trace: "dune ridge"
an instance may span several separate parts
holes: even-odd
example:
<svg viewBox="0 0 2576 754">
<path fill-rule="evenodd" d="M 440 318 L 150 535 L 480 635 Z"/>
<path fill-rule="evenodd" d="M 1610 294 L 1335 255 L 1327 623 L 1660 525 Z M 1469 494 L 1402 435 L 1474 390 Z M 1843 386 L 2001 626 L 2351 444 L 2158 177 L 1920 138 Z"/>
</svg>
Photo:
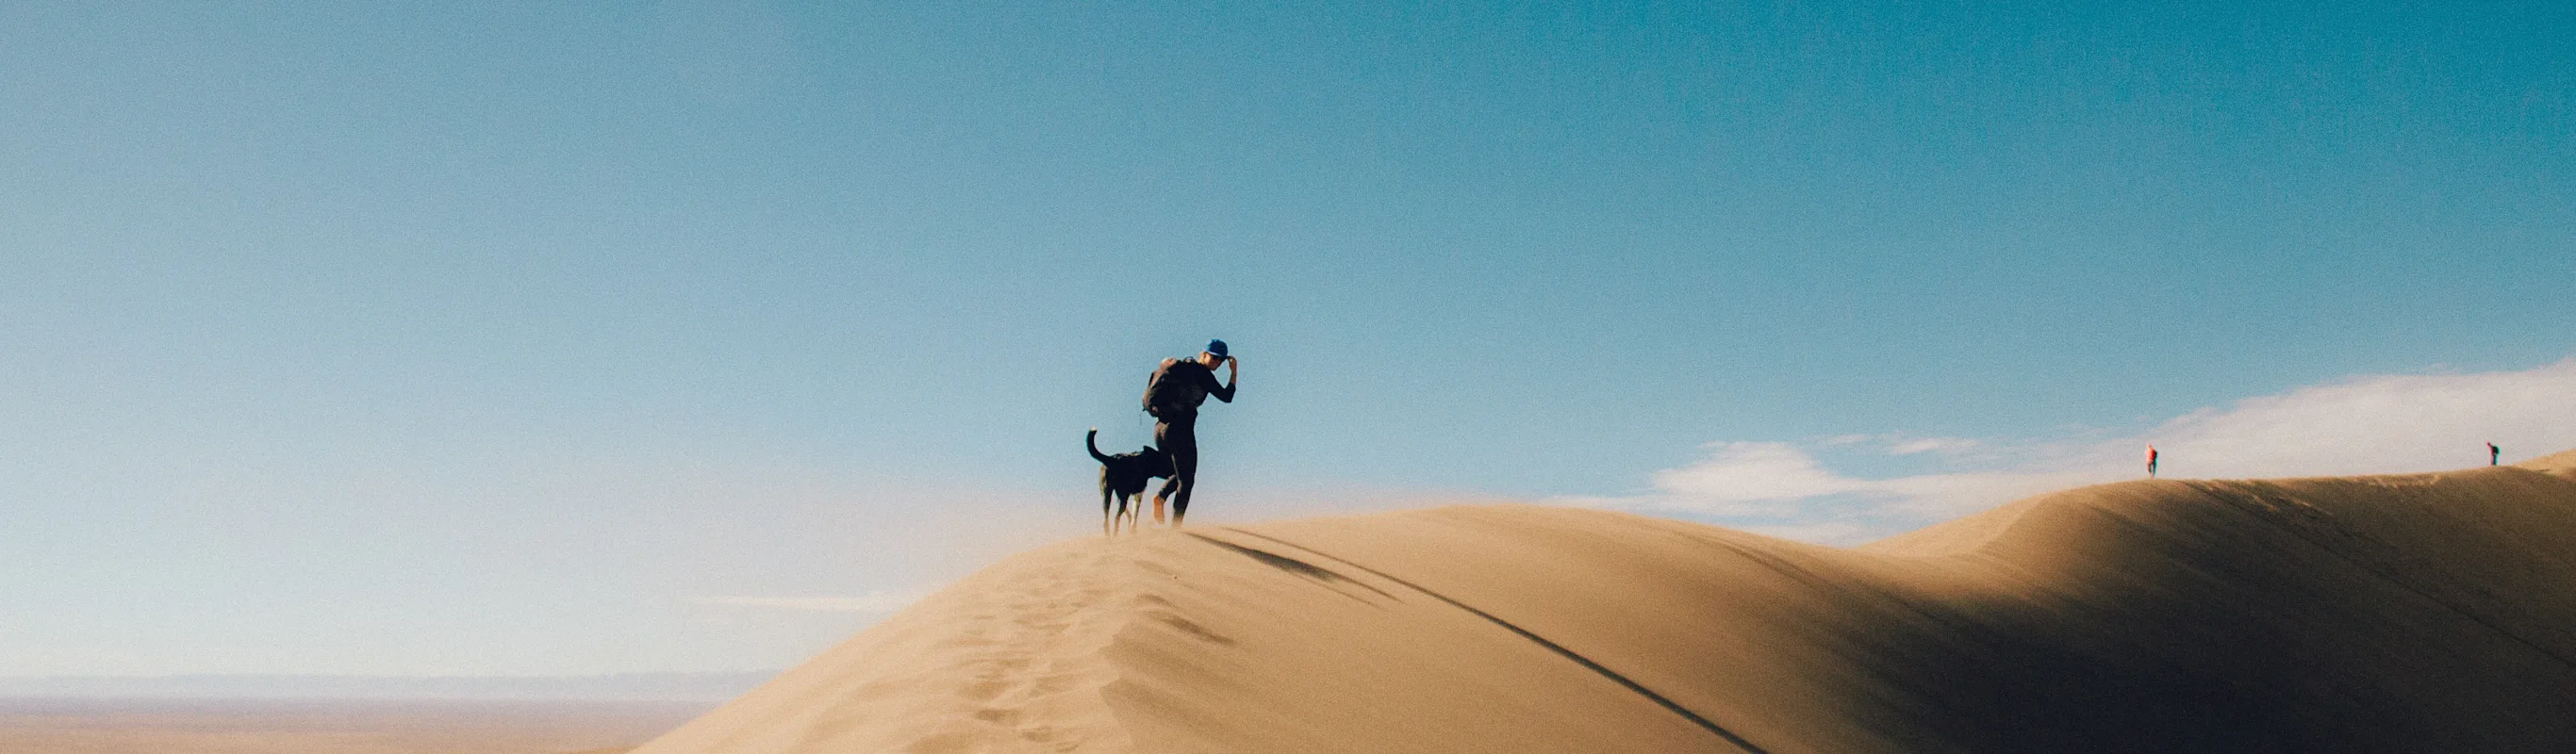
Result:
<svg viewBox="0 0 2576 754">
<path fill-rule="evenodd" d="M 1469 506 L 1066 542 L 1002 561 L 636 752 L 935 752 L 2292 751 L 2576 750 L 2576 458 L 2576 450 L 2509 466 L 2420 475 L 2270 480 L 2148 480 L 2060 491 L 1854 549 L 1831 548 L 1622 513 L 1519 505 Z"/>
</svg>

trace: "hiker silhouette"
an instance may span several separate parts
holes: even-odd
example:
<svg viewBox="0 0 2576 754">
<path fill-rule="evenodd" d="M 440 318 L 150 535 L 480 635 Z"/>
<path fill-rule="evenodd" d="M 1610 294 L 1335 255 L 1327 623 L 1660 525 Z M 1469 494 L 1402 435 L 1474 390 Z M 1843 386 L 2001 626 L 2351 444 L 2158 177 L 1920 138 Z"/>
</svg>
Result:
<svg viewBox="0 0 2576 754">
<path fill-rule="evenodd" d="M 1143 400 L 1145 411 L 1156 418 L 1155 444 L 1172 459 L 1173 472 L 1153 498 L 1153 515 L 1157 524 L 1164 522 L 1167 498 L 1171 506 L 1171 526 L 1181 526 L 1196 486 L 1195 478 L 1199 459 L 1194 427 L 1200 407 L 1208 396 L 1229 404 L 1235 396 L 1238 361 L 1229 355 L 1226 342 L 1212 339 L 1202 353 L 1192 359 L 1164 359 L 1152 375 Z M 1229 370 L 1224 384 L 1218 384 L 1212 370 L 1222 364 Z"/>
</svg>

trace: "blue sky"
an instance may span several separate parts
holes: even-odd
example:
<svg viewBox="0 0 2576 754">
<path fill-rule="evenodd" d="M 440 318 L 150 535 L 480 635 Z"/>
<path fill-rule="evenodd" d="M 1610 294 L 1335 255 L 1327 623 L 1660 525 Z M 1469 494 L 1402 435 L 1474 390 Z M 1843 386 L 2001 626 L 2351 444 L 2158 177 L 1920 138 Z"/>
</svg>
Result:
<svg viewBox="0 0 2576 754">
<path fill-rule="evenodd" d="M 209 672 L 534 674 L 781 667 L 990 558 L 1091 527 L 1087 426 L 1118 447 L 1147 440 L 1135 402 L 1151 363 L 1223 336 L 1244 359 L 1243 400 L 1209 412 L 1206 518 L 1240 520 L 1468 497 L 1615 505 L 1844 541 L 1955 514 L 1984 496 L 2108 475 L 2110 453 L 2166 435 L 2220 447 L 2370 402 L 2450 396 L 2467 409 L 2332 430 L 2355 444 L 2204 466 L 2206 474 L 2343 473 L 2468 465 L 2459 437 L 2508 436 L 2508 459 L 2576 445 L 2559 393 L 2576 328 L 2576 9 L 2559 2 L 2438 8 L 2398 4 L 1563 4 L 1504 6 L 746 3 L 565 5 L 15 4 L 0 14 L 0 469 L 0 672 L 25 675 Z M 2018 478 L 1931 506 L 1893 479 Z"/>
</svg>

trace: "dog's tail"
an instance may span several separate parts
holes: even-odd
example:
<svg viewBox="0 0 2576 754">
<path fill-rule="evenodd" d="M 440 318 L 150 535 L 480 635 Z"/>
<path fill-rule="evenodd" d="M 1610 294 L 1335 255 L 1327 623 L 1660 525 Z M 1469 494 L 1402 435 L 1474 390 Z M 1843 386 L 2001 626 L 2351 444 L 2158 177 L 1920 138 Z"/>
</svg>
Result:
<svg viewBox="0 0 2576 754">
<path fill-rule="evenodd" d="M 1097 450 L 1096 443 L 1097 427 L 1090 429 L 1086 436 L 1086 447 L 1092 457 L 1103 463 L 1109 463 L 1111 459 Z"/>
</svg>

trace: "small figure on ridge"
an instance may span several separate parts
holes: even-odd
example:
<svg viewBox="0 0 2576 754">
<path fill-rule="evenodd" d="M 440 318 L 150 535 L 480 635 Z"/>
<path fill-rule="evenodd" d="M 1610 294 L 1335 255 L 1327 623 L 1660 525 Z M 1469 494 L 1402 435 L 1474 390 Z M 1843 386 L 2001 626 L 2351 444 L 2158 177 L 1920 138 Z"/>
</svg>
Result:
<svg viewBox="0 0 2576 754">
<path fill-rule="evenodd" d="M 2158 463 L 2158 452 L 2151 443 L 2146 446 L 2145 456 L 2147 472 L 2151 478 L 2155 477 L 2157 473 Z"/>
</svg>

